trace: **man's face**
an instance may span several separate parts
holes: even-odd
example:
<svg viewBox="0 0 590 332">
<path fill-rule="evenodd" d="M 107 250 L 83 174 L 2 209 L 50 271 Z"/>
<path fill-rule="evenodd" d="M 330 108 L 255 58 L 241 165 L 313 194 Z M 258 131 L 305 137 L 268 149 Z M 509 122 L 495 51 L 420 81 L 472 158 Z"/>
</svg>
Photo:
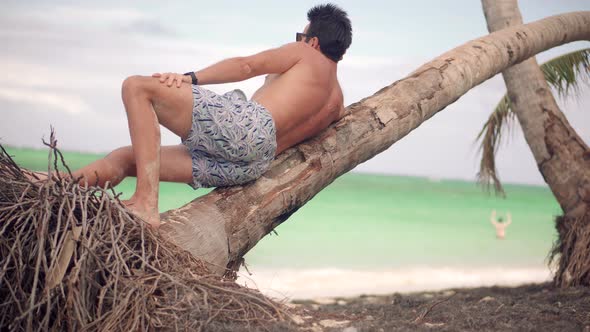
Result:
<svg viewBox="0 0 590 332">
<path fill-rule="evenodd" d="M 303 42 L 317 49 L 319 48 L 319 41 L 317 37 L 313 37 L 303 36 L 300 40 L 296 40 L 299 42 Z M 304 36 L 307 33 L 309 29 L 309 22 L 305 27 L 303 31 Z"/>
</svg>

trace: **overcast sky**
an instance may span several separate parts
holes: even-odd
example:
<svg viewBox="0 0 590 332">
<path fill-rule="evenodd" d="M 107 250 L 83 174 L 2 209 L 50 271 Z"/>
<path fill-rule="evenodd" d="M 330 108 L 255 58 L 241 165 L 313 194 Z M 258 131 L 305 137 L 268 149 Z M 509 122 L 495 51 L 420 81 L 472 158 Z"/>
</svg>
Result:
<svg viewBox="0 0 590 332">
<path fill-rule="evenodd" d="M 120 91 L 122 81 L 130 75 L 169 71 L 182 72 L 199 69 L 227 57 L 248 55 L 293 41 L 295 32 L 302 31 L 307 22 L 306 13 L 317 1 L 118 1 L 4 1 L 0 21 L 0 143 L 14 146 L 41 147 L 41 138 L 48 136 L 50 125 L 54 126 L 62 149 L 97 152 L 106 152 L 130 142 Z M 353 25 L 353 44 L 339 66 L 339 76 L 347 105 L 372 94 L 384 86 L 402 78 L 422 64 L 450 49 L 487 33 L 480 2 L 476 0 L 354 1 L 332 1 L 348 11 Z M 378 156 L 356 168 L 356 171 L 474 180 L 477 172 L 479 154 L 473 140 L 505 90 L 501 77 L 495 77 L 476 88 Z M 505 182 L 543 184 L 543 180 L 517 125 L 509 143 L 503 146 L 498 158 L 499 175 Z M 565 12 L 590 9 L 590 0 L 528 0 L 519 2 L 525 22 Z M 569 121 L 586 143 L 590 142 L 590 88 L 584 87 L 581 98 L 559 102 Z M 243 82 L 208 87 L 218 93 L 238 86 L 250 96 L 262 82 L 262 77 Z M 564 52 L 590 46 L 590 42 L 578 42 L 539 54 L 540 63 Z M 177 144 L 180 140 L 165 129 L 162 133 L 162 144 Z"/>
</svg>

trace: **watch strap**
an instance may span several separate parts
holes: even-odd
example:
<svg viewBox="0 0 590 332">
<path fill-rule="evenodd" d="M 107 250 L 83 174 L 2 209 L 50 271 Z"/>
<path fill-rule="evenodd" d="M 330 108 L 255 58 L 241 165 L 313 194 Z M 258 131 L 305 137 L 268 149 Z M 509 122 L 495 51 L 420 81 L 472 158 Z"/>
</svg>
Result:
<svg viewBox="0 0 590 332">
<path fill-rule="evenodd" d="M 198 84 L 198 80 L 194 72 L 190 71 L 192 72 L 188 72 L 183 75 L 187 76 L 191 76 L 191 80 L 193 85 L 197 85 Z"/>
</svg>

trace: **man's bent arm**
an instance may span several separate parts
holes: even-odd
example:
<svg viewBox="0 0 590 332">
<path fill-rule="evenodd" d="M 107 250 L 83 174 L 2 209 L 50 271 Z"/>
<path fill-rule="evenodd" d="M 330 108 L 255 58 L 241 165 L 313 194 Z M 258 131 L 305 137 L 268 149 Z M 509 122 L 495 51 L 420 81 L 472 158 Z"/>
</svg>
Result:
<svg viewBox="0 0 590 332">
<path fill-rule="evenodd" d="M 509 213 L 507 213 L 507 222 L 505 226 L 506 226 L 506 227 L 512 223 L 512 221 L 511 214 Z"/>
<path fill-rule="evenodd" d="M 222 61 L 196 72 L 196 75 L 198 79 L 199 85 L 227 83 L 242 81 L 259 75 L 275 73 L 282 73 L 286 71 L 296 64 L 302 57 L 302 47 L 308 47 L 302 43 L 291 43 L 278 48 L 265 51 L 251 56 L 230 58 Z"/>
<path fill-rule="evenodd" d="M 250 74 L 251 70 L 244 60 L 244 57 L 236 57 L 223 60 L 204 69 L 196 72 L 196 76 L 198 79 L 198 85 L 217 84 L 242 81 L 251 78 Z"/>
<path fill-rule="evenodd" d="M 499 225 L 498 224 L 496 220 L 496 212 L 497 211 L 493 210 L 490 217 L 490 222 L 495 226 Z"/>
</svg>

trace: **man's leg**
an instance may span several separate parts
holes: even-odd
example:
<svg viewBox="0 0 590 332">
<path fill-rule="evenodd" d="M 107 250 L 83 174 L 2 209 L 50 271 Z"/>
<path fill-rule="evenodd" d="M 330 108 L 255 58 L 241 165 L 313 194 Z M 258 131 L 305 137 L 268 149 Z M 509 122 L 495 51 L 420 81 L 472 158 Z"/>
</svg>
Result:
<svg viewBox="0 0 590 332">
<path fill-rule="evenodd" d="M 136 167 L 132 145 L 116 149 L 103 158 L 96 161 L 72 173 L 73 178 L 81 178 L 80 185 L 96 185 L 100 187 L 113 187 L 117 185 L 125 178 L 129 176 L 136 177 Z M 159 180 L 169 182 L 192 183 L 192 158 L 184 145 L 161 146 L 161 160 Z"/>
<path fill-rule="evenodd" d="M 147 222 L 156 227 L 159 225 L 158 200 L 158 194 L 160 171 L 160 123 L 182 138 L 186 138 L 190 130 L 192 121 L 192 90 L 190 84 L 184 84 L 179 88 L 175 86 L 170 87 L 159 82 L 158 78 L 137 76 L 126 78 L 123 84 L 122 91 L 122 96 L 127 115 L 136 169 L 137 182 L 136 191 L 128 202 L 128 207 Z"/>
</svg>

